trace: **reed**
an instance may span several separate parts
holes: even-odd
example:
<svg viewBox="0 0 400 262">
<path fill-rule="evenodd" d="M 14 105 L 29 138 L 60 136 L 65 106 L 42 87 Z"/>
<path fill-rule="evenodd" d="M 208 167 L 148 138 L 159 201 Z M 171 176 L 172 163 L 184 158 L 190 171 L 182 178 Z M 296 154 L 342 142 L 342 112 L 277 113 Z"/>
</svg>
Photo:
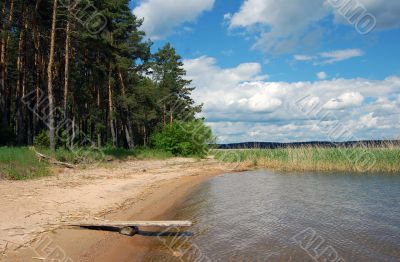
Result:
<svg viewBox="0 0 400 262">
<path fill-rule="evenodd" d="M 339 171 L 358 172 L 362 173 L 367 172 L 380 172 L 393 173 L 400 172 L 400 147 L 388 146 L 382 147 L 356 147 L 352 148 L 320 147 L 280 148 L 282 149 L 247 149 L 215 150 L 212 151 L 216 159 L 226 162 L 237 163 L 241 166 L 267 168 L 289 171 Z"/>
</svg>

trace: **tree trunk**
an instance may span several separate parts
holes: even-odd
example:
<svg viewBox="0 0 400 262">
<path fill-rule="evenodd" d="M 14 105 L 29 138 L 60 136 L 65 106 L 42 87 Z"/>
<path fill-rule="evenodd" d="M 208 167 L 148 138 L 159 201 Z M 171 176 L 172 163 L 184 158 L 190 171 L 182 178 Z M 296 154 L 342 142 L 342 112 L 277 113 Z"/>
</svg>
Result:
<svg viewBox="0 0 400 262">
<path fill-rule="evenodd" d="M 97 135 L 97 139 L 98 147 L 101 148 L 102 143 L 101 134 L 101 130 L 96 128 Z M 101 88 L 97 87 L 97 106 L 99 110 L 101 110 L 101 106 L 100 93 L 100 89 Z"/>
<path fill-rule="evenodd" d="M 35 135 L 38 130 L 39 119 L 38 115 L 40 111 L 39 105 L 40 101 L 39 102 L 40 98 L 41 78 L 42 58 L 40 52 L 40 36 L 38 26 L 37 15 L 38 9 L 38 5 L 36 5 L 34 17 L 33 22 L 33 39 L 35 50 L 34 60 L 35 68 L 35 87 L 36 93 L 35 91 L 36 96 L 35 103 L 35 112 L 33 115 L 33 135 L 34 133 Z"/>
<path fill-rule="evenodd" d="M 58 0 L 53 0 L 52 26 L 51 31 L 50 46 L 49 61 L 47 70 L 48 84 L 48 90 L 49 112 L 49 118 L 48 125 L 49 129 L 50 147 L 53 152 L 55 151 L 55 130 L 54 107 L 53 84 L 53 68 L 54 62 L 55 46 L 56 30 L 57 10 L 57 6 Z"/>
<path fill-rule="evenodd" d="M 116 147 L 117 143 L 116 135 L 114 127 L 113 112 L 113 104 L 112 89 L 111 68 L 111 63 L 109 64 L 108 81 L 108 88 L 109 106 L 109 123 L 111 131 L 112 139 L 113 146 Z"/>
<path fill-rule="evenodd" d="M 75 128 L 75 117 L 73 117 L 72 122 L 72 135 L 70 141 L 70 148 L 73 149 L 74 149 L 75 143 L 75 135 L 76 137 Z"/>
<path fill-rule="evenodd" d="M 63 109 L 64 117 L 66 120 L 67 116 L 67 107 L 68 95 L 69 75 L 69 63 L 70 35 L 70 13 L 71 11 L 69 7 L 68 9 L 67 20 L 66 31 L 65 50 L 65 58 L 64 77 L 64 94 Z"/>
<path fill-rule="evenodd" d="M 166 124 L 166 106 L 164 103 L 163 108 L 163 127 L 165 130 Z"/>
<path fill-rule="evenodd" d="M 147 134 L 146 125 L 144 125 L 143 128 L 143 144 L 145 148 L 147 145 Z"/>
<path fill-rule="evenodd" d="M 6 109 L 5 92 L 5 80 L 2 79 L 2 74 L 0 74 L 0 107 L 1 113 L 2 125 L 5 126 L 7 125 L 7 118 L 5 114 L 4 113 Z M 1 21 L 0 30 L 1 28 L 0 37 L 0 51 L 2 51 L 5 44 L 5 39 L 4 37 L 6 29 L 6 21 L 5 19 L 3 23 L 3 17 L 4 19 L 6 15 L 6 11 L 7 1 L 3 1 L 3 3 L 0 20 Z M 2 72 L 4 66 L 3 55 L 1 55 L 0 62 L 0 72 Z"/>
<path fill-rule="evenodd" d="M 18 78 L 17 79 L 16 101 L 16 105 L 17 115 L 16 113 L 17 123 L 16 127 L 17 135 L 17 142 L 19 146 L 24 144 L 26 128 L 25 122 L 24 105 L 22 102 L 22 98 L 25 94 L 25 83 L 26 85 L 25 79 L 26 75 L 25 74 L 25 63 L 26 61 L 25 56 L 26 42 L 27 20 L 27 16 L 25 8 L 22 14 L 21 26 L 19 38 L 18 50 L 17 67 Z"/>
<path fill-rule="evenodd" d="M 130 132 L 131 128 L 132 125 L 128 114 L 127 117 L 127 123 L 125 126 L 125 133 L 127 142 L 129 149 L 133 149 L 134 147 L 133 135 L 131 131 Z M 123 79 L 122 74 L 120 70 L 118 70 L 118 73 L 122 89 L 122 93 L 125 99 L 126 99 L 126 92 L 125 85 Z"/>
<path fill-rule="evenodd" d="M 4 30 L 3 26 L 5 22 L 3 24 L 3 19 L 5 16 L 6 8 L 7 4 L 7 0 L 2 1 L 3 5 L 2 3 L 2 9 L 1 7 L 2 13 L 1 11 L 2 16 L 0 18 L 0 26 L 1 32 L 4 32 Z"/>
<path fill-rule="evenodd" d="M 13 19 L 14 11 L 14 0 L 11 0 L 10 5 L 8 20 L 4 22 L 3 27 L 3 32 L 1 45 L 0 58 L 0 86 L 2 93 L 2 98 L 3 108 L 0 108 L 2 111 L 2 124 L 4 128 L 8 128 L 8 116 L 9 118 L 7 103 L 9 100 L 10 93 L 6 85 L 7 73 L 7 49 L 10 39 L 10 35 L 9 33 L 11 29 Z M 6 1 L 3 6 L 6 7 Z"/>
<path fill-rule="evenodd" d="M 173 114 L 173 110 L 171 106 L 170 111 L 170 124 L 172 124 L 174 120 Z"/>
</svg>

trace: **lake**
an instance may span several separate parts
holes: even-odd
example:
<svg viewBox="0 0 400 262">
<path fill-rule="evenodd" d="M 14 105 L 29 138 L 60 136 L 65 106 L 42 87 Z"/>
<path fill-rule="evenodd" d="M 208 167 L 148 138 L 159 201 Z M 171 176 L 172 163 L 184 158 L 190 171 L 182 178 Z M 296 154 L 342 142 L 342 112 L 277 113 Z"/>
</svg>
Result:
<svg viewBox="0 0 400 262">
<path fill-rule="evenodd" d="M 257 171 L 233 174 L 228 174 L 211 179 L 198 187 L 181 206 L 175 219 L 191 220 L 196 224 L 185 232 L 169 233 L 177 230 L 169 230 L 160 237 L 161 246 L 149 255 L 148 261 L 400 261 L 400 176 L 380 174 L 368 175 L 337 173 L 320 174 L 316 173 L 290 173 L 266 171 Z"/>
</svg>

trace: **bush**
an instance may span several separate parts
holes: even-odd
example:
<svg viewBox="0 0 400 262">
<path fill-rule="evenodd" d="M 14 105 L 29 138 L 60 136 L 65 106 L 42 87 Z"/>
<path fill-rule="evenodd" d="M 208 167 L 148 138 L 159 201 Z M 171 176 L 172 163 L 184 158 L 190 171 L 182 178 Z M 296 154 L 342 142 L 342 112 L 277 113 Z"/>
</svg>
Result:
<svg viewBox="0 0 400 262">
<path fill-rule="evenodd" d="M 172 124 L 166 126 L 166 128 L 161 132 L 155 134 L 152 138 L 152 145 L 157 149 L 169 152 L 176 156 L 183 156 L 187 157 L 190 156 L 203 157 L 208 154 L 209 144 L 211 144 L 215 141 L 210 128 L 206 126 L 202 120 L 195 120 L 197 121 L 185 122 L 177 121 Z"/>
<path fill-rule="evenodd" d="M 46 148 L 50 147 L 50 141 L 49 136 L 47 132 L 43 130 L 34 138 L 34 145 L 37 147 L 42 148 Z"/>
</svg>

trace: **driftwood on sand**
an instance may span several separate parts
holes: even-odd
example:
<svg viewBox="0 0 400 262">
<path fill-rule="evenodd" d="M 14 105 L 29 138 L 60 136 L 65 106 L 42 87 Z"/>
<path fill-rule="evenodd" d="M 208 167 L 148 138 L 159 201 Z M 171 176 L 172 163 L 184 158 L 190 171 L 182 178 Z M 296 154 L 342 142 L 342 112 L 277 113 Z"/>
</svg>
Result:
<svg viewBox="0 0 400 262">
<path fill-rule="evenodd" d="M 167 228 L 172 227 L 188 227 L 192 226 L 192 222 L 188 221 L 84 221 L 80 222 L 66 223 L 63 225 L 67 226 L 80 227 L 99 230 L 111 228 L 115 228 L 120 234 L 129 236 L 133 236 L 139 232 L 139 227 L 157 227 L 161 228 L 163 227 Z"/>
<path fill-rule="evenodd" d="M 35 152 L 35 153 L 37 157 L 41 160 L 44 160 L 52 164 L 56 165 L 61 166 L 72 169 L 75 168 L 75 165 L 72 164 L 59 161 L 56 160 L 50 157 L 36 151 L 37 150 L 33 147 L 30 148 Z"/>
</svg>

